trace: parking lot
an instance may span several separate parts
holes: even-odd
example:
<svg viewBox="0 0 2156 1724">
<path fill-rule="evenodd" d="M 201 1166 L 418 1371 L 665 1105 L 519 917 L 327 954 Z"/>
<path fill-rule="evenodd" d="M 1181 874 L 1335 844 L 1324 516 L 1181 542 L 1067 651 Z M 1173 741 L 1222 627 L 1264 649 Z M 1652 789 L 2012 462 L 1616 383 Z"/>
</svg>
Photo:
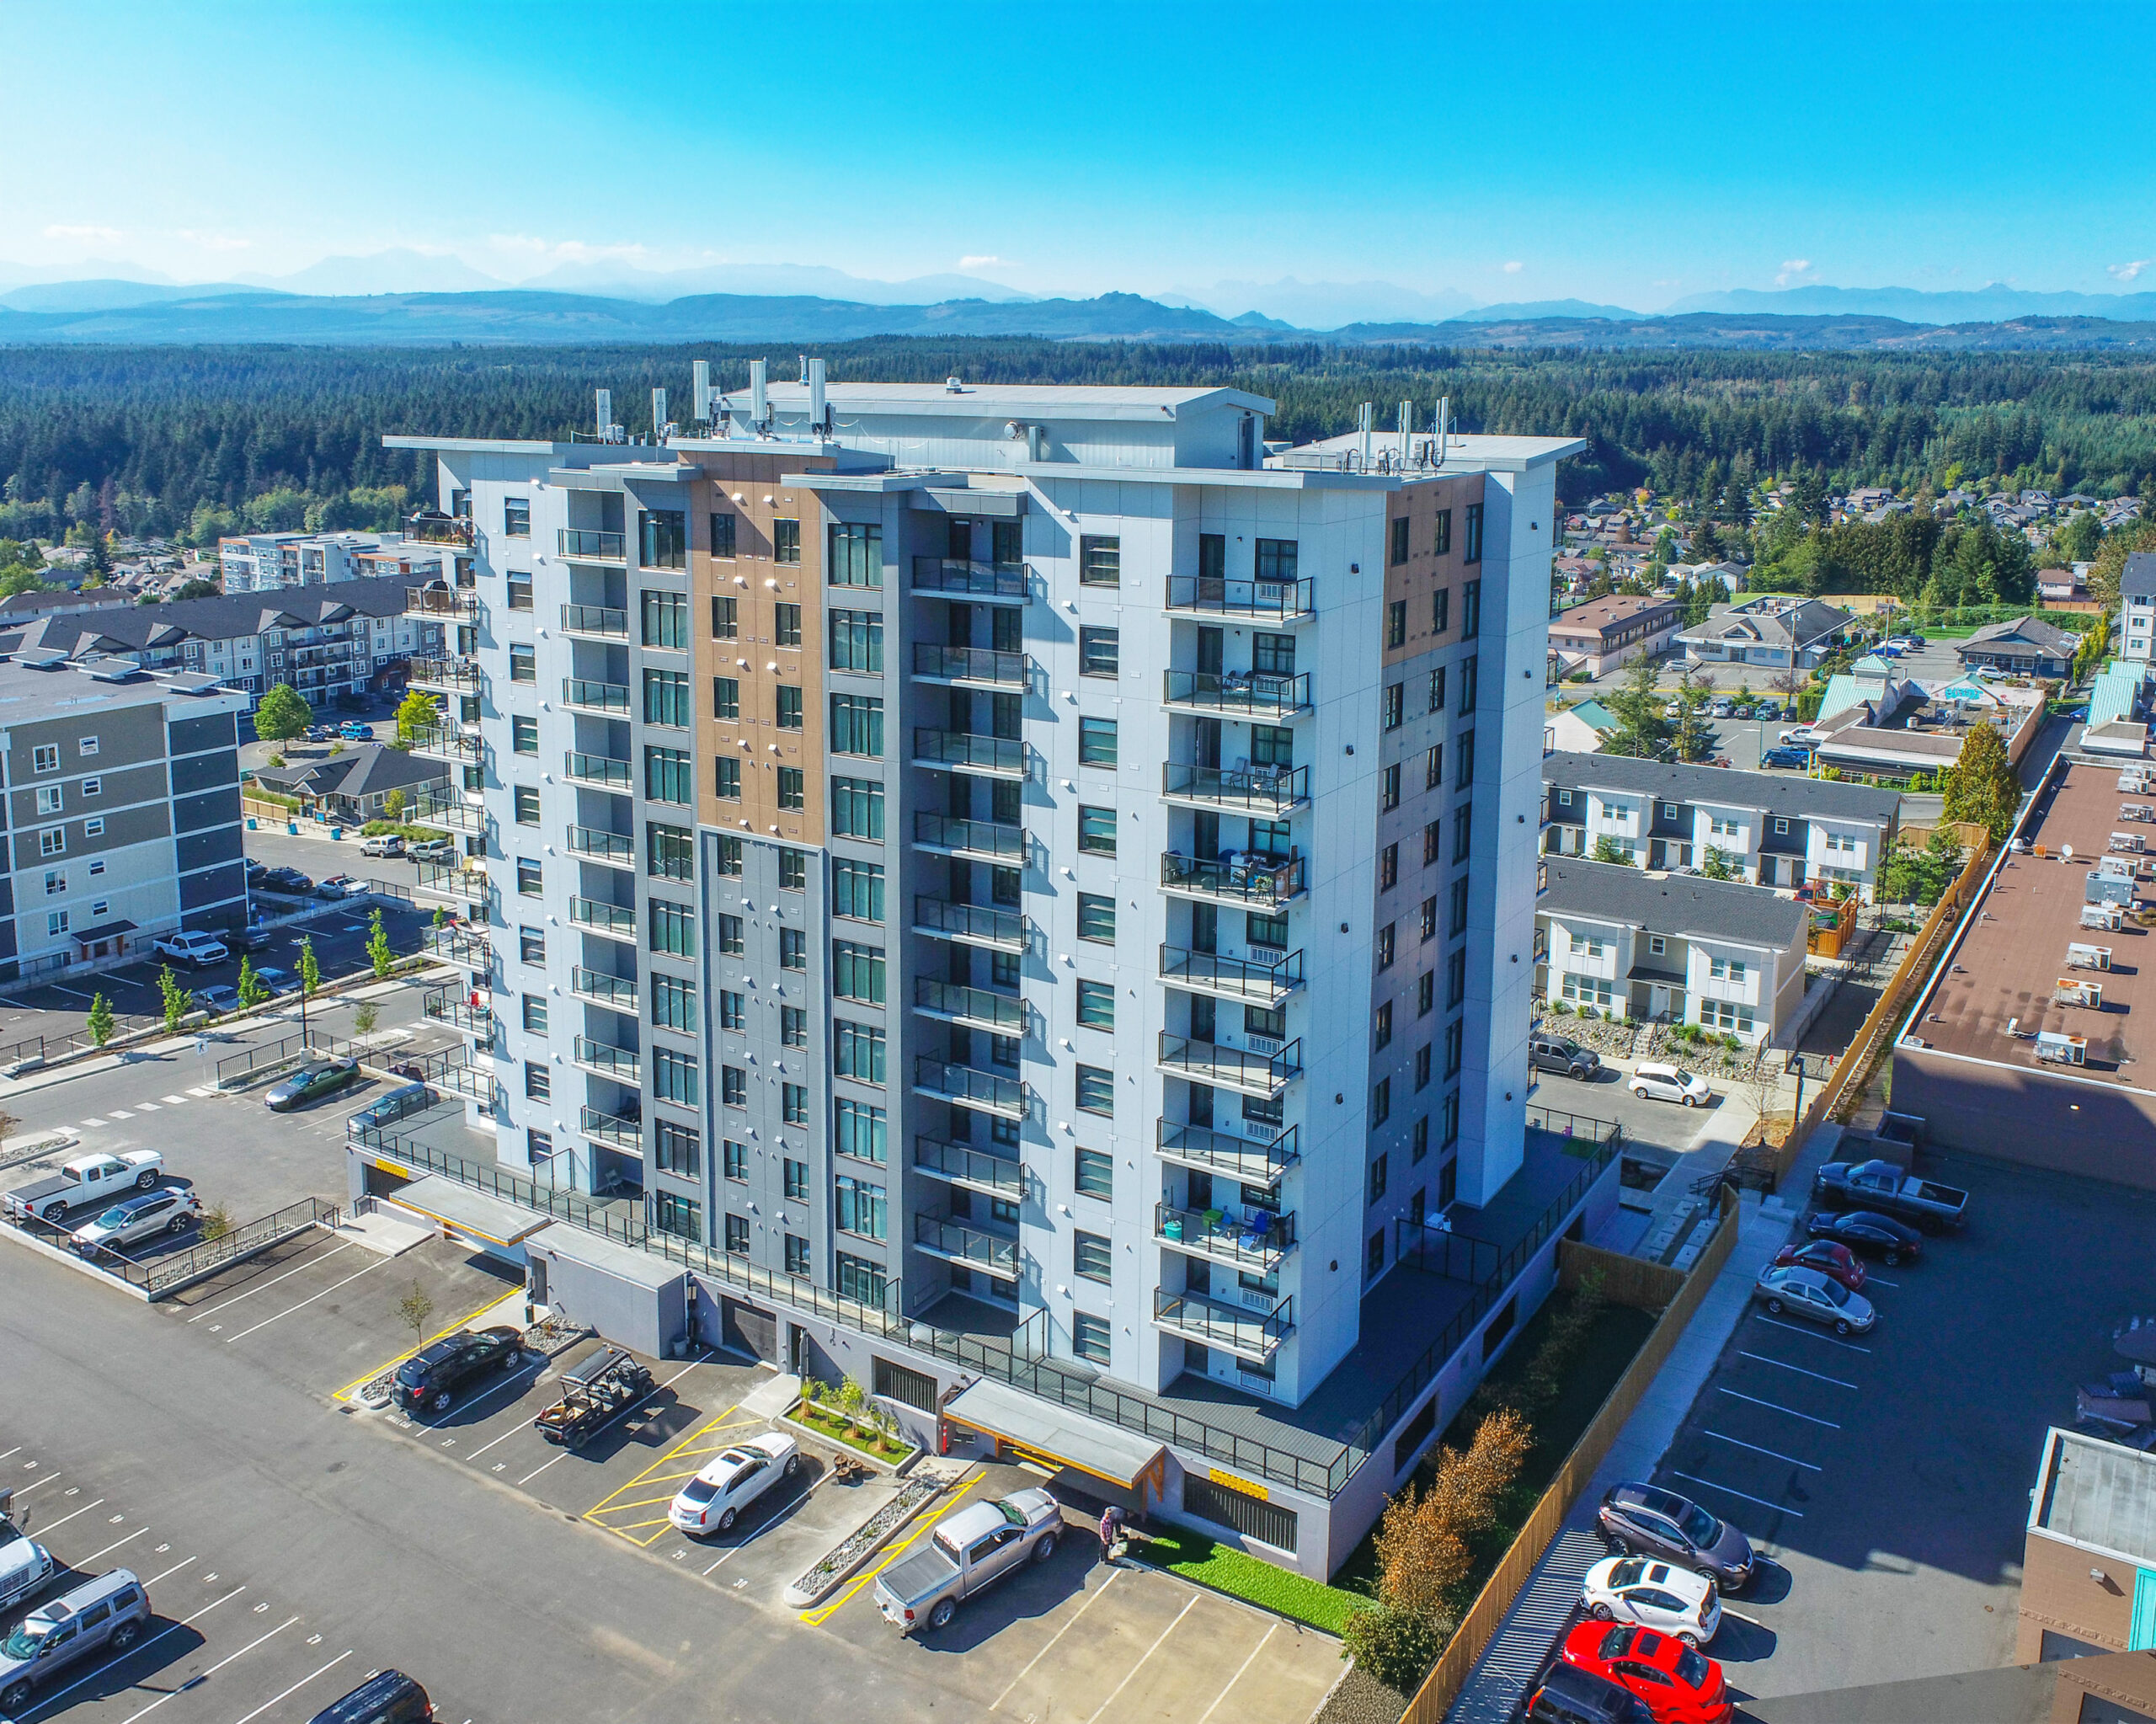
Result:
<svg viewBox="0 0 2156 1724">
<path fill-rule="evenodd" d="M 1970 1190 L 1967 1232 L 1930 1240 L 1919 1262 L 1871 1266 L 1865 1290 L 1880 1313 L 1872 1332 L 1842 1338 L 1796 1317 L 1774 1318 L 1755 1304 L 1735 1332 L 1655 1478 L 1743 1529 L 1770 1561 L 1748 1593 L 1732 1599 L 1712 1652 L 1739 1693 L 1764 1699 L 1994 1666 L 2011 1662 L 2028 1492 L 2046 1427 L 2073 1420 L 2073 1383 L 2111 1368 L 2111 1331 L 2148 1300 L 2146 1243 L 2156 1211 L 2150 1195 L 1964 1157 L 1928 1159 L 1925 1175 Z"/>
</svg>

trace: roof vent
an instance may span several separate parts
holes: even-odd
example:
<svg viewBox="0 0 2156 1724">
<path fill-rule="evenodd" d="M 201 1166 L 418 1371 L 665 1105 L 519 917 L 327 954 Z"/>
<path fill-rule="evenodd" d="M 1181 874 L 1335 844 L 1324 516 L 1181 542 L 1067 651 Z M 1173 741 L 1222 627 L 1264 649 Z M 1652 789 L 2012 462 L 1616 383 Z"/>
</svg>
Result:
<svg viewBox="0 0 2156 1724">
<path fill-rule="evenodd" d="M 955 393 L 964 392 L 964 387 L 959 376 L 954 375 L 947 377 L 945 387 L 947 392 Z"/>
</svg>

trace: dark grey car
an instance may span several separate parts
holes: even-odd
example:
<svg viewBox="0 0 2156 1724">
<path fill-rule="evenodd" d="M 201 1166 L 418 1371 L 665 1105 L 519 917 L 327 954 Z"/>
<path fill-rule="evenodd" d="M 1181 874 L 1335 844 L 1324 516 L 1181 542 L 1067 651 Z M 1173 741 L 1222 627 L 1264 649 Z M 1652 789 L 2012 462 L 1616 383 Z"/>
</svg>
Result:
<svg viewBox="0 0 2156 1724">
<path fill-rule="evenodd" d="M 1657 1556 L 1715 1581 L 1726 1594 L 1737 1592 L 1750 1581 L 1755 1567 L 1755 1556 L 1745 1535 L 1697 1505 L 1670 1492 L 1641 1483 L 1621 1483 L 1605 1494 L 1598 1518 L 1603 1532 L 1615 1551 Z"/>
<path fill-rule="evenodd" d="M 1538 1033 L 1530 1037 L 1530 1064 L 1534 1070 L 1560 1073 L 1579 1080 L 1592 1081 L 1602 1068 L 1598 1056 L 1593 1050 L 1563 1037 Z"/>
</svg>

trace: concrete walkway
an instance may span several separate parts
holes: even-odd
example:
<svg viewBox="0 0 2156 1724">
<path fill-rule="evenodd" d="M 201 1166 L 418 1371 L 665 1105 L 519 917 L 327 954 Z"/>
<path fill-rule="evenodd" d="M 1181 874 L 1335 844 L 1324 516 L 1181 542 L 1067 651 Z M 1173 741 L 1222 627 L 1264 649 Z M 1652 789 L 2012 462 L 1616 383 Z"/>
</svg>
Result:
<svg viewBox="0 0 2156 1724">
<path fill-rule="evenodd" d="M 1689 1323 L 1491 1642 L 1448 1716 L 1450 1724 L 1509 1724 L 1572 1618 L 1586 1571 L 1609 1552 L 1594 1527 L 1601 1496 L 1615 1482 L 1649 1479 L 1668 1449 L 1747 1308 L 1756 1277 L 1790 1237 L 1817 1167 L 1832 1156 L 1841 1128 L 1830 1123 L 1817 1129 L 1782 1185 L 1786 1196 L 1764 1200 L 1748 1193 L 1741 1202 L 1737 1241 Z"/>
</svg>

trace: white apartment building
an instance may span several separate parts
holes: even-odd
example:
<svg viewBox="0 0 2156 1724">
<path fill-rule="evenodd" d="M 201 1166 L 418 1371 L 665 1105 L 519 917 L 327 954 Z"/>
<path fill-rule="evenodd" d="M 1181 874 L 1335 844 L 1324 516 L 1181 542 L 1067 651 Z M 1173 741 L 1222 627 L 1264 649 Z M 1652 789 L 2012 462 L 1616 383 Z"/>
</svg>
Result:
<svg viewBox="0 0 2156 1724">
<path fill-rule="evenodd" d="M 826 1379 L 854 1375 L 927 1440 L 1045 1457 L 1314 1573 L 1330 1573 L 1550 1283 L 1556 1236 L 1614 1204 L 1614 1163 L 1567 1156 L 1527 1118 L 1542 707 L 1555 464 L 1578 442 L 1521 438 L 1348 438 L 1265 456 L 1266 399 L 1231 390 L 822 383 L 812 382 L 713 396 L 690 437 L 642 444 L 390 438 L 435 453 L 447 515 L 469 523 L 469 568 L 413 592 L 414 611 L 455 632 L 414 681 L 442 697 L 444 726 L 420 746 L 461 766 L 467 793 L 433 816 L 462 837 L 471 866 L 431 878 L 484 917 L 488 937 L 440 942 L 486 987 L 464 1119 L 392 1148 L 417 1174 L 453 1181 L 485 1130 L 501 1190 L 558 1220 L 526 1241 L 535 1292 L 656 1347 L 686 1330 Z M 672 1281 L 595 1268 L 595 1229 L 678 1265 Z M 378 1145 L 351 1162 L 355 1189 L 383 1189 Z"/>
<path fill-rule="evenodd" d="M 354 531 L 338 531 L 312 534 L 291 532 L 224 536 L 217 543 L 221 591 L 227 596 L 352 580 L 410 577 L 417 571 L 438 572 L 443 553 L 440 548 L 405 540 L 402 536 Z"/>
<path fill-rule="evenodd" d="M 1868 901 L 1874 896 L 1879 863 L 1893 846 L 1898 827 L 1899 793 L 1849 782 L 1782 773 L 1754 772 L 1598 753 L 1553 752 L 1544 758 L 1545 851 L 1550 855 L 1593 857 L 1605 840 L 1635 866 L 1652 870 L 1703 869 L 1716 851 L 1744 882 L 1786 889 L 1822 881 L 1849 885 Z"/>
<path fill-rule="evenodd" d="M 2147 666 L 2156 655 L 2156 552 L 2143 551 L 2128 553 L 2120 576 L 2120 655 Z"/>
</svg>

